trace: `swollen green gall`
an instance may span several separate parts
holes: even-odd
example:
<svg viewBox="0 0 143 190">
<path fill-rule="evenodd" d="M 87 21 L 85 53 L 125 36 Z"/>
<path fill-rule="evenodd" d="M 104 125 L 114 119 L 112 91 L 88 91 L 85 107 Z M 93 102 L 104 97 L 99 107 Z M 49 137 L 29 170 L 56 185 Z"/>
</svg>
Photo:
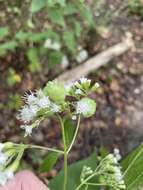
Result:
<svg viewBox="0 0 143 190">
<path fill-rule="evenodd" d="M 88 118 L 89 117 L 90 117 L 95 114 L 96 108 L 96 102 L 93 100 L 89 98 L 82 98 L 81 100 L 77 102 L 77 105 L 76 110 L 77 114 L 82 114 L 83 116 Z"/>
<path fill-rule="evenodd" d="M 53 101 L 57 103 L 63 103 L 65 99 L 66 93 L 64 86 L 64 85 L 57 83 L 59 82 L 53 81 L 49 81 L 51 82 L 48 82 L 46 86 L 43 90 L 44 94 L 47 96 Z"/>
</svg>

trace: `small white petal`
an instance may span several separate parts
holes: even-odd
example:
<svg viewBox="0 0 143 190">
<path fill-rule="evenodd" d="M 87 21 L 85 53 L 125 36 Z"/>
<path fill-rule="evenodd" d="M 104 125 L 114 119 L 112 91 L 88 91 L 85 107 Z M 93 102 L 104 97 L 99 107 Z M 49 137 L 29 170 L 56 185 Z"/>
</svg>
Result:
<svg viewBox="0 0 143 190">
<path fill-rule="evenodd" d="M 31 136 L 33 127 L 30 125 L 23 125 L 19 128 L 21 128 L 25 130 L 25 138 L 27 136 Z"/>
<path fill-rule="evenodd" d="M 46 108 L 50 106 L 50 102 L 49 98 L 45 96 L 45 97 L 42 98 L 37 101 L 37 105 L 41 108 Z"/>
<path fill-rule="evenodd" d="M 27 95 L 27 102 L 29 105 L 34 104 L 36 103 L 37 99 L 34 95 L 35 94 L 29 94 L 31 95 Z"/>
</svg>

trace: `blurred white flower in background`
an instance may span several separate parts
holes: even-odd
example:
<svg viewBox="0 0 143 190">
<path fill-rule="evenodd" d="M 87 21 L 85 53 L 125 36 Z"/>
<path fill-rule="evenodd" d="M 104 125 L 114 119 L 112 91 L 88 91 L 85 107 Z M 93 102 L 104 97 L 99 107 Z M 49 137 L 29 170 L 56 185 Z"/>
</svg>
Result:
<svg viewBox="0 0 143 190">
<path fill-rule="evenodd" d="M 49 38 L 45 41 L 44 46 L 44 47 L 49 49 L 56 50 L 57 50 L 57 51 L 61 49 L 61 44 L 59 42 L 55 42 L 51 39 Z"/>
<path fill-rule="evenodd" d="M 62 58 L 61 65 L 63 69 L 67 68 L 68 67 L 70 62 L 69 61 L 67 56 L 65 54 Z"/>
<path fill-rule="evenodd" d="M 81 63 L 86 60 L 89 56 L 88 51 L 84 49 L 81 49 L 77 55 L 76 58 L 77 63 Z"/>
</svg>

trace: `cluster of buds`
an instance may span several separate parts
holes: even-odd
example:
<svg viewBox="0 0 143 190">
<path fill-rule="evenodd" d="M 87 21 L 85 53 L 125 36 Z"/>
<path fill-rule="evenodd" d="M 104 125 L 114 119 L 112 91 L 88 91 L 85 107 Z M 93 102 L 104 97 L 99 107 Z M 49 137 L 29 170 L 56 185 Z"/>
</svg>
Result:
<svg viewBox="0 0 143 190">
<path fill-rule="evenodd" d="M 116 190 L 121 190 L 126 189 L 125 183 L 123 179 L 123 176 L 121 171 L 121 167 L 118 162 L 118 160 L 114 154 L 110 154 L 104 158 L 102 162 L 101 160 L 101 166 L 99 170 L 99 172 L 101 175 L 100 179 L 101 183 L 105 184 L 110 187 L 111 187 Z"/>
<path fill-rule="evenodd" d="M 31 92 L 25 96 L 25 104 L 20 111 L 18 117 L 22 122 L 21 128 L 26 130 L 25 131 L 25 136 L 33 134 L 32 133 L 33 128 L 37 128 L 39 124 L 44 118 L 59 114 L 66 112 L 72 114 L 72 118 L 76 121 L 77 115 L 82 115 L 85 117 L 89 117 L 93 115 L 95 113 L 96 109 L 96 102 L 92 99 L 87 97 L 89 93 L 94 91 L 100 86 L 96 83 L 92 85 L 91 84 L 91 80 L 90 80 L 86 78 L 81 78 L 80 80 L 70 84 L 66 85 L 61 84 L 56 81 L 49 81 L 44 88 L 39 90 L 36 92 Z M 71 101 L 69 97 L 73 97 Z"/>
<path fill-rule="evenodd" d="M 86 178 L 94 173 L 92 169 L 90 168 L 92 167 L 84 166 L 83 167 L 80 178 L 81 183 L 84 182 L 84 181 Z"/>
<path fill-rule="evenodd" d="M 9 179 L 13 178 L 14 174 L 14 173 L 17 169 L 19 165 L 19 163 L 23 154 L 24 150 L 20 145 L 20 148 L 16 148 L 13 143 L 9 142 L 5 143 L 0 143 L 0 185 L 2 185 L 2 186 L 6 184 L 6 183 Z"/>
</svg>

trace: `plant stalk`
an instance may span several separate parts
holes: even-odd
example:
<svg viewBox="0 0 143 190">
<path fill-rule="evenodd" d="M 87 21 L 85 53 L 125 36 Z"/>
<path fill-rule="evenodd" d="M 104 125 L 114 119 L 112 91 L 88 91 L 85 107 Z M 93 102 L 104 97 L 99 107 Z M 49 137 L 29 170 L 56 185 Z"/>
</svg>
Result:
<svg viewBox="0 0 143 190">
<path fill-rule="evenodd" d="M 66 142 L 65 133 L 64 124 L 62 118 L 58 115 L 59 120 L 61 125 L 62 135 L 63 142 L 64 148 L 64 177 L 63 190 L 66 190 L 67 188 L 68 173 L 68 155 Z"/>
<path fill-rule="evenodd" d="M 22 145 L 24 148 L 29 149 L 34 149 L 32 148 L 36 149 L 40 149 L 49 151 L 54 152 L 61 153 L 59 154 L 63 154 L 65 153 L 61 150 L 56 149 L 42 146 L 29 144 L 13 144 L 16 146 Z"/>
<path fill-rule="evenodd" d="M 76 139 L 80 125 L 80 116 L 79 114 L 78 118 L 76 130 L 74 134 L 74 136 L 70 145 L 67 151 L 67 153 L 69 153 Z"/>
</svg>

